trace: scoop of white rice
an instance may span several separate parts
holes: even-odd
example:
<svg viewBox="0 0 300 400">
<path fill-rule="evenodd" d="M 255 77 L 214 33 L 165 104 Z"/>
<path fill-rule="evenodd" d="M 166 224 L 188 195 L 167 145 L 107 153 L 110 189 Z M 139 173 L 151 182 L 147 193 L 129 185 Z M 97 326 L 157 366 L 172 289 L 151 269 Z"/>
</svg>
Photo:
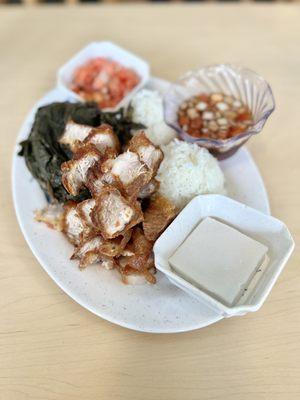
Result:
<svg viewBox="0 0 300 400">
<path fill-rule="evenodd" d="M 159 192 L 170 200 L 180 209 L 184 207 L 191 199 L 200 194 L 225 194 L 224 185 L 225 181 L 223 173 L 217 161 L 209 152 L 209 151 L 194 144 L 192 144 L 175 139 L 167 145 L 163 146 L 164 158 L 159 169 L 156 179 L 160 182 Z"/>
<path fill-rule="evenodd" d="M 176 135 L 175 131 L 167 125 L 164 121 L 162 96 L 158 92 L 146 89 L 143 89 L 136 94 L 131 101 L 132 113 L 132 120 L 137 123 L 141 123 L 147 127 L 145 131 L 148 138 L 156 145 L 168 144 Z"/>
</svg>

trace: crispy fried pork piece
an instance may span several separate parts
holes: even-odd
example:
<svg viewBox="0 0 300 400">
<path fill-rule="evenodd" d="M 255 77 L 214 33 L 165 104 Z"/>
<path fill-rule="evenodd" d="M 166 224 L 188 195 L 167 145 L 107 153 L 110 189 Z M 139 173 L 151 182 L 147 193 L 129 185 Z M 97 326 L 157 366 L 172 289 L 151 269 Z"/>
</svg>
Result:
<svg viewBox="0 0 300 400">
<path fill-rule="evenodd" d="M 138 194 L 138 198 L 140 199 L 144 199 L 149 197 L 157 191 L 159 187 L 159 182 L 155 179 L 153 178 L 150 182 L 141 188 Z"/>
<path fill-rule="evenodd" d="M 148 169 L 139 159 L 138 155 L 134 152 L 126 151 L 114 159 L 110 159 L 105 162 L 101 167 L 102 171 L 112 180 L 114 185 L 120 189 L 126 196 L 133 196 L 137 195 L 141 188 L 143 187 L 151 180 L 152 176 L 151 172 Z"/>
<path fill-rule="evenodd" d="M 78 245 L 82 239 L 89 232 L 86 232 L 86 227 L 83 221 L 80 217 L 77 211 L 77 202 L 69 202 L 64 205 L 63 227 L 63 231 L 66 235 L 71 243 L 75 245 Z"/>
<path fill-rule="evenodd" d="M 102 262 L 101 261 L 101 257 L 97 251 L 98 250 L 89 250 L 91 251 L 87 251 L 80 259 L 79 264 L 79 268 L 81 269 L 85 268 L 90 265 L 98 263 Z"/>
<path fill-rule="evenodd" d="M 129 151 L 137 153 L 141 162 L 145 164 L 152 173 L 153 177 L 158 169 L 163 158 L 163 153 L 161 149 L 153 144 L 147 137 L 143 131 L 140 131 L 131 138 L 128 149 Z"/>
<path fill-rule="evenodd" d="M 152 252 L 153 246 L 152 242 L 147 239 L 144 234 L 140 228 L 136 227 L 133 231 L 131 240 L 126 249 L 134 254 L 127 257 L 124 257 L 123 261 L 126 266 L 134 269 L 140 271 L 148 268 L 147 261 Z"/>
<path fill-rule="evenodd" d="M 140 205 L 138 202 L 129 201 L 122 196 L 118 189 L 108 186 L 103 189 L 96 200 L 96 204 L 91 214 L 91 217 L 94 224 L 100 231 L 102 235 L 105 239 L 112 239 L 122 234 L 143 220 L 143 216 Z"/>
<path fill-rule="evenodd" d="M 91 133 L 94 128 L 90 126 L 78 124 L 70 120 L 66 123 L 65 129 L 62 135 L 59 140 L 59 143 L 67 145 L 71 148 L 72 151 L 74 151 L 79 143 L 85 140 L 87 136 Z"/>
<path fill-rule="evenodd" d="M 122 273 L 121 274 L 122 278 L 122 282 L 125 284 L 132 285 L 139 285 L 147 283 L 154 284 L 156 283 L 156 279 L 153 272 L 149 270 L 140 271 L 136 271 L 133 269 L 129 270 L 129 269 Z"/>
<path fill-rule="evenodd" d="M 101 235 L 99 234 L 95 234 L 97 235 L 92 235 L 87 238 L 84 240 L 76 247 L 71 259 L 81 259 L 89 252 L 93 251 L 97 253 L 98 255 L 98 250 L 100 246 L 104 241 Z"/>
<path fill-rule="evenodd" d="M 86 145 L 82 146 L 75 152 L 72 160 L 65 162 L 61 165 L 62 175 L 62 182 L 66 190 L 72 195 L 77 195 L 82 187 L 86 185 L 87 175 L 90 168 L 92 167 L 100 160 L 101 156 L 100 152 L 91 144 Z"/>
<path fill-rule="evenodd" d="M 107 270 L 110 270 L 115 268 L 116 267 L 116 263 L 114 259 L 112 258 L 106 258 L 98 253 L 93 251 L 88 251 L 80 261 L 79 266 L 80 268 L 84 268 L 92 264 L 99 264 Z"/>
<path fill-rule="evenodd" d="M 151 271 L 155 273 L 156 273 L 155 262 L 154 258 L 154 254 L 155 253 L 151 252 L 147 260 L 147 270 Z"/>
<path fill-rule="evenodd" d="M 117 265 L 115 260 L 112 258 L 113 259 L 107 258 L 107 259 L 102 257 L 101 262 L 101 267 L 102 265 L 105 269 L 110 270 L 116 268 Z"/>
<path fill-rule="evenodd" d="M 100 263 L 103 267 L 107 269 L 111 269 L 115 267 L 115 262 L 112 257 L 107 257 L 100 253 L 101 246 L 104 242 L 102 236 L 98 234 L 99 235 L 92 235 L 80 243 L 80 244 L 75 250 L 71 258 L 72 259 L 79 259 L 79 267 L 84 268 L 91 264 Z"/>
<path fill-rule="evenodd" d="M 93 199 L 87 199 L 77 204 L 77 211 L 80 217 L 89 227 L 94 228 L 93 222 L 92 222 L 90 214 L 95 205 L 95 200 Z"/>
<path fill-rule="evenodd" d="M 130 239 L 132 234 L 132 230 L 127 230 L 129 231 L 124 232 L 124 234 L 117 237 L 116 238 L 105 241 L 99 248 L 99 253 L 104 256 L 109 257 L 117 257 L 121 255 Z"/>
<path fill-rule="evenodd" d="M 152 284 L 156 283 L 156 279 L 154 275 L 155 271 L 153 251 L 152 253 L 153 244 L 145 236 L 140 228 L 134 228 L 131 240 L 123 253 L 124 255 L 118 259 L 118 269 L 122 277 L 122 281 L 127 284 L 143 284 L 147 282 Z M 129 254 L 126 256 L 126 251 Z"/>
<path fill-rule="evenodd" d="M 152 254 L 150 254 L 144 265 L 144 268 L 139 270 L 132 268 L 128 263 L 128 259 L 125 257 L 120 257 L 117 261 L 117 266 L 118 270 L 121 275 L 123 283 L 133 285 L 149 283 L 154 284 L 156 283 L 156 279 L 154 275 L 156 272 L 154 265 L 154 259 Z"/>
<path fill-rule="evenodd" d="M 116 156 L 120 150 L 120 143 L 117 135 L 115 135 L 111 126 L 107 124 L 103 124 L 98 127 L 93 129 L 84 140 L 85 144 L 91 143 L 96 147 L 101 154 L 109 153 L 111 157 Z"/>
<path fill-rule="evenodd" d="M 101 171 L 104 175 L 106 173 L 110 173 L 110 172 L 112 168 L 114 163 L 114 159 L 112 158 L 108 158 L 102 162 L 101 163 L 101 168 L 100 166 Z"/>
<path fill-rule="evenodd" d="M 144 218 L 143 227 L 144 233 L 147 239 L 154 242 L 157 238 L 169 224 L 172 221 L 176 214 L 176 207 L 167 199 L 161 196 L 157 196 L 152 198 L 148 207 L 144 213 Z"/>
<path fill-rule="evenodd" d="M 93 197 L 97 197 L 105 186 L 114 184 L 114 178 L 109 172 L 105 173 L 102 172 L 101 167 L 101 162 L 99 162 L 93 167 L 89 170 L 87 176 L 86 185 Z"/>
<path fill-rule="evenodd" d="M 63 229 L 63 216 L 64 212 L 63 208 L 61 204 L 50 204 L 45 207 L 41 210 L 37 210 L 35 213 L 35 217 L 36 221 L 45 223 L 50 228 L 58 231 L 62 231 Z"/>
<path fill-rule="evenodd" d="M 121 256 L 128 257 L 133 256 L 134 254 L 134 253 L 130 248 L 126 248 L 121 252 Z"/>
<path fill-rule="evenodd" d="M 147 283 L 155 284 L 156 283 L 156 279 L 152 272 L 151 272 L 147 270 L 141 271 L 137 271 L 131 268 L 127 267 L 125 267 L 125 269 L 119 271 L 121 275 L 122 281 L 124 284 L 131 285 L 143 285 Z"/>
<path fill-rule="evenodd" d="M 97 166 L 95 166 L 89 170 L 87 176 L 86 185 L 90 192 L 93 197 L 97 197 L 101 192 L 103 188 L 104 185 L 102 179 L 103 174 L 101 170 L 94 168 Z"/>
</svg>

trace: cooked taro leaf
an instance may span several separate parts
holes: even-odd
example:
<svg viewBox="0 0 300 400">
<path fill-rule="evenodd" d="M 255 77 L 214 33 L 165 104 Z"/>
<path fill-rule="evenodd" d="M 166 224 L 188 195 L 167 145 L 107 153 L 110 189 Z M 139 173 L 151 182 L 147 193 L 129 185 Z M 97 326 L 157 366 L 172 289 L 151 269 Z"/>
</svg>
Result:
<svg viewBox="0 0 300 400">
<path fill-rule="evenodd" d="M 62 203 L 69 200 L 82 201 L 90 196 L 87 190 L 82 191 L 78 196 L 72 196 L 66 191 L 61 182 L 61 172 L 60 167 L 62 163 L 72 158 L 72 153 L 68 147 L 60 144 L 58 141 L 64 130 L 67 121 L 71 119 L 75 122 L 81 124 L 86 124 L 92 126 L 98 126 L 102 123 L 107 123 L 111 125 L 118 136 L 120 141 L 124 146 L 130 138 L 130 129 L 143 129 L 142 125 L 133 124 L 128 117 L 125 117 L 123 110 L 113 113 L 105 113 L 100 111 L 95 103 L 71 103 L 65 102 L 63 103 L 53 103 L 40 108 L 36 112 L 35 119 L 30 133 L 28 139 L 20 143 L 21 149 L 19 155 L 24 157 L 28 168 L 32 174 L 38 181 L 46 196 L 48 201 L 53 202 L 57 201 Z"/>
</svg>

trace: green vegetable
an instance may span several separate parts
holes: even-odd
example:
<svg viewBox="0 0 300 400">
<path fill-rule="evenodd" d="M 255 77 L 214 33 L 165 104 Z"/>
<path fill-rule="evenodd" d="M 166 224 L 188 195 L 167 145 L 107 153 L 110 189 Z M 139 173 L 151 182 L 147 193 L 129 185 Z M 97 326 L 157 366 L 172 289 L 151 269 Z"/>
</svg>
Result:
<svg viewBox="0 0 300 400">
<path fill-rule="evenodd" d="M 96 127 L 103 123 L 107 123 L 111 125 L 118 136 L 122 145 L 125 145 L 131 136 L 130 129 L 142 129 L 142 125 L 132 123 L 128 116 L 127 118 L 122 110 L 112 113 L 101 112 L 95 103 L 66 103 L 53 103 L 40 108 L 36 112 L 35 119 L 30 133 L 28 139 L 20 143 L 21 147 L 19 155 L 24 157 L 28 168 L 32 175 L 37 179 L 49 202 L 59 202 L 63 203 L 69 200 L 81 201 L 90 197 L 89 191 L 85 190 L 75 197 L 68 194 L 61 182 L 61 172 L 60 167 L 62 163 L 72 158 L 72 153 L 68 147 L 60 144 L 58 141 L 64 130 L 66 123 L 70 119 L 79 124 L 84 124 Z"/>
</svg>

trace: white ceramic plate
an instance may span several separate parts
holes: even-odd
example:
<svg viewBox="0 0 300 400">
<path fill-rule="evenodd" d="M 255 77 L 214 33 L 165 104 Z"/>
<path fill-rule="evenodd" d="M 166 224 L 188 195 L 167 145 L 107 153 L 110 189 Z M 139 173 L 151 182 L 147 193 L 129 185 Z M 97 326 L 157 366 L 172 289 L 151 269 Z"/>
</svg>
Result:
<svg viewBox="0 0 300 400">
<path fill-rule="evenodd" d="M 157 273 L 157 284 L 153 286 L 148 285 L 132 286 L 122 284 L 117 271 L 108 271 L 96 266 L 92 266 L 82 271 L 78 270 L 77 262 L 68 260 L 72 252 L 72 248 L 63 235 L 48 228 L 43 224 L 35 222 L 33 218 L 34 210 L 42 208 L 47 204 L 43 193 L 27 169 L 23 158 L 16 155 L 20 146 L 16 146 L 13 161 L 13 194 L 14 204 L 19 224 L 26 240 L 34 255 L 48 274 L 68 295 L 85 308 L 99 316 L 111 322 L 134 330 L 159 333 L 182 332 L 202 328 L 223 318 L 220 314 L 203 305 L 172 284 L 161 273 Z M 259 172 L 248 151 L 243 147 L 232 157 L 220 163 L 226 177 L 228 194 L 232 198 L 244 203 L 265 213 L 270 213 L 267 194 Z M 39 103 L 33 108 L 24 123 L 17 139 L 17 143 L 27 138 L 30 130 L 37 107 L 56 101 L 65 101 L 70 100 L 65 92 L 55 89 L 43 97 Z M 163 92 L 169 83 L 153 77 L 148 86 Z"/>
</svg>

